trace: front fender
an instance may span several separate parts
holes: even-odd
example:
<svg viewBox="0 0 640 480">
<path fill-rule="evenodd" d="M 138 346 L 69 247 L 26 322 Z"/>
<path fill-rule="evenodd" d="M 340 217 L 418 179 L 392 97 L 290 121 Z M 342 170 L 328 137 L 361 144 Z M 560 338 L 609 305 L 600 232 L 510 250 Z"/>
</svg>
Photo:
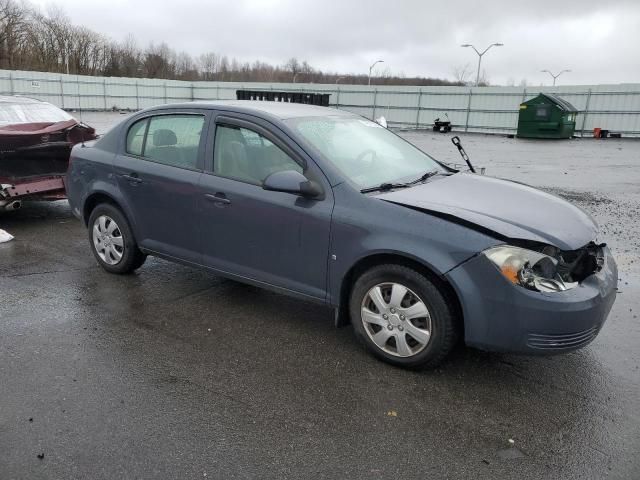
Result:
<svg viewBox="0 0 640 480">
<path fill-rule="evenodd" d="M 339 307 L 345 281 L 349 281 L 352 269 L 360 262 L 367 258 L 381 254 L 395 256 L 417 262 L 437 275 L 442 277 L 449 271 L 479 252 L 502 242 L 486 234 L 442 218 L 370 197 L 363 196 L 352 198 L 347 202 L 341 201 L 339 189 L 335 189 L 336 203 L 332 220 L 330 252 L 328 270 L 328 303 Z"/>
</svg>

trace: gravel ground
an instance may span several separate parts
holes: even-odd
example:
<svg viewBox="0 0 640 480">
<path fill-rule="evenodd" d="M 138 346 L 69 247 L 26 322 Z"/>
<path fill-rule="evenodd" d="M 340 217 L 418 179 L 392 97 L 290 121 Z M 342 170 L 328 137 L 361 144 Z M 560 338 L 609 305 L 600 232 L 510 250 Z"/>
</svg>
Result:
<svg viewBox="0 0 640 480">
<path fill-rule="evenodd" d="M 640 142 L 623 140 L 528 141 L 479 135 L 464 135 L 461 139 L 475 164 L 486 167 L 488 174 L 521 181 L 559 194 L 590 212 L 601 225 L 601 240 L 609 243 L 620 265 L 620 293 L 605 328 L 591 345 L 572 354 L 540 358 L 493 354 L 460 347 L 437 371 L 412 372 L 393 368 L 371 358 L 354 339 L 350 328 L 335 329 L 326 309 L 153 258 L 133 276 L 110 276 L 97 267 L 88 248 L 85 229 L 71 214 L 66 202 L 28 204 L 23 210 L 0 216 L 0 227 L 15 235 L 15 241 L 0 245 L 0 479 L 205 478 L 497 478 L 628 479 L 640 477 L 640 329 L 638 315 L 640 308 Z M 443 161 L 460 162 L 448 135 L 407 132 L 402 135 Z M 84 120 L 102 131 L 122 115 L 85 113 Z"/>
</svg>

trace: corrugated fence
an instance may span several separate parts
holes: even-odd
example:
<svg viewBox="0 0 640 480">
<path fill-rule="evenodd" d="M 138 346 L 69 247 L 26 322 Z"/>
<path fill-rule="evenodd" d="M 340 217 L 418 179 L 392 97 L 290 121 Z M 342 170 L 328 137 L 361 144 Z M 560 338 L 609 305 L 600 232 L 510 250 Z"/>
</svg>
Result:
<svg viewBox="0 0 640 480">
<path fill-rule="evenodd" d="M 574 105 L 580 112 L 577 118 L 577 135 L 591 135 L 593 128 L 598 127 L 629 136 L 640 136 L 640 84 L 540 87 L 444 87 L 358 86 L 354 85 L 212 82 L 193 82 L 168 80 L 81 76 L 23 71 L 0 70 L 0 94 L 29 96 L 45 100 L 68 110 L 98 110 L 127 109 L 136 110 L 159 104 L 199 100 L 236 99 L 236 89 L 266 90 L 331 93 L 329 105 L 373 118 L 383 115 L 391 126 L 401 128 L 429 128 L 436 117 L 444 118 L 446 113 L 452 122 L 455 130 L 496 133 L 513 133 L 516 129 L 520 103 L 542 92 L 557 94 Z"/>
</svg>

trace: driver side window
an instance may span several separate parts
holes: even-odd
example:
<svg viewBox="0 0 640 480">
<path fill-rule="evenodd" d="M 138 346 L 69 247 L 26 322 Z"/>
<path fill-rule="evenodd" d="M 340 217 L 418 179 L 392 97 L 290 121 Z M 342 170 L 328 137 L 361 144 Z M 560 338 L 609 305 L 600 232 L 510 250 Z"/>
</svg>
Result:
<svg viewBox="0 0 640 480">
<path fill-rule="evenodd" d="M 278 171 L 293 170 L 303 173 L 303 168 L 277 146 L 263 136 L 251 130 L 233 126 L 217 125 L 215 137 L 214 158 L 214 173 L 220 176 L 258 185 L 262 184 L 265 178 Z"/>
</svg>

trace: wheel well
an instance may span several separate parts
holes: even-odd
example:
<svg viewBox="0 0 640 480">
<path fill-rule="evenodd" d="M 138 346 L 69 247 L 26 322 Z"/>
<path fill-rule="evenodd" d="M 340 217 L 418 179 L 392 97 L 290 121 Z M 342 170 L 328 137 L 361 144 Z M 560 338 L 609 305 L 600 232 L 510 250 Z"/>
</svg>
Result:
<svg viewBox="0 0 640 480">
<path fill-rule="evenodd" d="M 89 218 L 94 208 L 98 205 L 104 203 L 108 203 L 119 208 L 120 208 L 116 201 L 108 195 L 103 193 L 95 193 L 88 197 L 84 204 L 83 209 L 83 218 L 85 225 L 88 225 Z"/>
<path fill-rule="evenodd" d="M 464 320 L 461 305 L 458 297 L 452 285 L 442 276 L 436 273 L 428 267 L 420 262 L 410 258 L 395 254 L 376 254 L 364 258 L 358 261 L 347 273 L 342 282 L 340 294 L 340 308 L 338 324 L 343 325 L 349 323 L 349 298 L 354 284 L 358 277 L 368 270 L 376 266 L 386 264 L 392 264 L 401 265 L 415 270 L 428 278 L 439 287 L 453 306 L 455 318 L 457 319 L 458 327 L 461 338 L 464 338 Z"/>
</svg>

